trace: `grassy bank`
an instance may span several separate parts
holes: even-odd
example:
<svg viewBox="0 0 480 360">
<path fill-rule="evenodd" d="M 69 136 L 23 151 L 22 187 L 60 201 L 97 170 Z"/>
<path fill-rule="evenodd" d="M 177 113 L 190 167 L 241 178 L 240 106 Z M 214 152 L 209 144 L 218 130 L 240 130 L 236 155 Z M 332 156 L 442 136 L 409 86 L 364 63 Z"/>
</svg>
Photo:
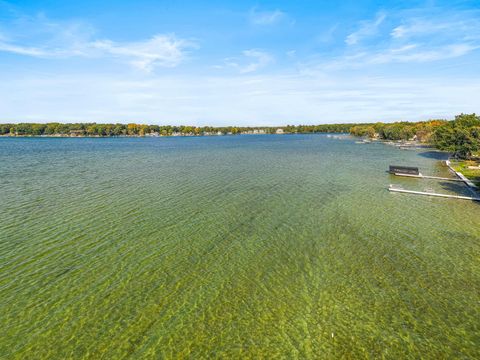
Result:
<svg viewBox="0 0 480 360">
<path fill-rule="evenodd" d="M 459 161 L 455 160 L 451 160 L 451 166 L 457 171 L 462 173 L 466 177 L 474 182 L 476 185 L 480 187 L 480 161 L 476 160 L 465 160 Z"/>
</svg>

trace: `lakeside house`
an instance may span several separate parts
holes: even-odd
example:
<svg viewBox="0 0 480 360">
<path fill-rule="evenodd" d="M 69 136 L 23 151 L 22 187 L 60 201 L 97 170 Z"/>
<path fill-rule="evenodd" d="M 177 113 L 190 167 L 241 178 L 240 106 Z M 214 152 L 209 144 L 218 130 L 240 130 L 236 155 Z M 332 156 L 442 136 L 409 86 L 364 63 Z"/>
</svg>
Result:
<svg viewBox="0 0 480 360">
<path fill-rule="evenodd" d="M 267 132 L 263 129 L 255 129 L 254 131 L 253 129 L 253 134 L 264 134 Z"/>
<path fill-rule="evenodd" d="M 252 130 L 242 131 L 241 134 L 258 135 L 261 134 L 265 134 L 268 132 L 264 129 L 254 129 Z"/>
<path fill-rule="evenodd" d="M 275 133 L 278 134 L 284 134 L 284 130 L 280 128 L 278 128 Z"/>
</svg>

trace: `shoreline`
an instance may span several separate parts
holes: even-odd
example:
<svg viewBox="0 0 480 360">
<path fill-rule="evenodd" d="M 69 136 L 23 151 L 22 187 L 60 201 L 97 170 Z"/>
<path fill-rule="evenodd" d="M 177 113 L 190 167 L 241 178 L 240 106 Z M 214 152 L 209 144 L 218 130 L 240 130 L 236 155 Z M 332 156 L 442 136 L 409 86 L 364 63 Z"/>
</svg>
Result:
<svg viewBox="0 0 480 360">
<path fill-rule="evenodd" d="M 455 169 L 454 164 L 453 165 L 451 159 L 447 159 L 445 163 L 451 171 L 455 173 L 460 179 L 462 179 L 467 186 L 472 189 L 478 193 L 480 190 L 479 186 L 474 182 L 477 182 L 478 184 L 478 180 L 473 176 L 468 176 L 464 174 L 460 171 Z"/>
<path fill-rule="evenodd" d="M 0 138 L 142 138 L 185 137 L 212 137 L 235 136 L 249 136 L 272 135 L 309 135 L 332 134 L 337 134 L 350 135 L 349 133 L 335 132 L 296 132 L 294 133 L 284 132 L 282 133 L 247 133 L 227 134 L 229 133 L 221 134 L 192 134 L 170 135 L 107 135 L 103 136 L 97 135 L 70 135 L 66 134 L 52 135 L 0 135 Z"/>
</svg>

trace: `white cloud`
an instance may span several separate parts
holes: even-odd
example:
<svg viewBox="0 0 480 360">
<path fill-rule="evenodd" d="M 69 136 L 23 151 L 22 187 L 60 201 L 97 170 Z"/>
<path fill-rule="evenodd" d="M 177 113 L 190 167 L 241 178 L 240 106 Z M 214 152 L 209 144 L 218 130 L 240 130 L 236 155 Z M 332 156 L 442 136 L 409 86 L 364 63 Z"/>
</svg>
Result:
<svg viewBox="0 0 480 360">
<path fill-rule="evenodd" d="M 387 51 L 377 53 L 372 55 L 367 61 L 372 64 L 378 64 L 394 62 L 428 62 L 454 58 L 465 55 L 479 48 L 479 46 L 474 46 L 467 43 L 460 43 L 458 44 L 453 44 L 442 46 L 432 49 L 418 49 L 418 45 L 408 45 L 401 48 L 387 50 Z"/>
<path fill-rule="evenodd" d="M 38 48 L 14 45 L 4 42 L 0 40 L 0 51 L 13 53 L 16 54 L 37 57 L 45 57 L 43 58 L 49 57 L 50 53 Z"/>
<path fill-rule="evenodd" d="M 434 35 L 442 39 L 448 38 L 460 40 L 470 37 L 474 37 L 478 39 L 480 36 L 480 19 L 469 13 L 461 13 L 460 15 L 454 14 L 447 18 L 443 16 L 439 18 L 435 18 L 424 16 L 411 18 L 404 20 L 402 24 L 394 28 L 390 34 L 392 38 L 402 40 L 407 40 L 412 38 L 416 38 Z"/>
<path fill-rule="evenodd" d="M 445 23 L 437 23 L 439 22 L 432 23 L 431 21 L 422 19 L 409 20 L 409 24 L 403 24 L 396 27 L 391 31 L 391 37 L 398 39 L 405 39 L 409 38 L 413 36 L 424 35 L 435 33 L 449 28 L 449 24 Z"/>
<path fill-rule="evenodd" d="M 191 41 L 178 38 L 173 34 L 158 34 L 149 39 L 132 42 L 117 42 L 107 39 L 95 39 L 94 30 L 88 25 L 76 22 L 55 23 L 47 19 L 43 14 L 33 17 L 18 18 L 19 29 L 14 29 L 11 36 L 0 35 L 0 51 L 26 56 L 51 59 L 55 58 L 88 57 L 92 58 L 111 57 L 117 58 L 128 63 L 136 68 L 150 73 L 155 67 L 173 67 L 179 65 L 185 58 L 188 50 L 197 46 Z"/>
<path fill-rule="evenodd" d="M 266 52 L 261 50 L 255 49 L 250 49 L 242 52 L 243 58 L 237 57 L 233 57 L 224 59 L 224 63 L 226 67 L 234 68 L 238 70 L 242 74 L 246 74 L 254 72 L 274 62 L 273 56 Z M 215 66 L 215 68 L 220 69 L 225 66 Z"/>
<path fill-rule="evenodd" d="M 151 72 L 155 66 L 172 67 L 177 66 L 185 58 L 185 49 L 194 45 L 190 42 L 182 39 L 178 39 L 172 35 L 157 35 L 152 38 L 145 41 L 122 44 L 112 42 L 108 40 L 96 41 L 90 44 L 93 48 L 98 49 L 105 53 L 118 57 L 130 59 L 129 62 L 134 66 L 139 69 L 147 72 Z"/>
<path fill-rule="evenodd" d="M 342 56 L 332 59 L 308 65 L 304 65 L 302 69 L 303 73 L 310 74 L 326 71 L 352 69 L 357 69 L 385 64 L 403 64 L 425 63 L 462 57 L 480 48 L 480 44 L 458 43 L 427 48 L 419 44 L 407 44 L 403 46 L 397 47 L 359 52 Z"/>
<path fill-rule="evenodd" d="M 315 37 L 315 41 L 320 44 L 325 44 L 334 42 L 336 39 L 335 33 L 337 32 L 339 27 L 339 23 L 336 23 L 328 28 L 328 29 L 322 32 Z"/>
<path fill-rule="evenodd" d="M 411 9 L 388 14 L 388 23 L 385 13 L 378 13 L 374 20 L 362 22 L 359 30 L 349 35 L 344 42 L 348 45 L 342 53 L 334 58 L 325 57 L 312 67 L 334 70 L 347 69 L 357 69 L 368 66 L 393 63 L 424 63 L 457 58 L 470 54 L 480 48 L 480 13 L 476 11 L 451 11 L 447 13 L 436 11 L 428 13 L 426 9 Z M 375 36 L 378 41 L 366 41 Z M 361 43 L 361 48 L 352 46 Z"/>
<path fill-rule="evenodd" d="M 243 51 L 244 55 L 249 58 L 253 58 L 255 61 L 248 64 L 240 69 L 240 73 L 248 73 L 256 71 L 259 69 L 264 67 L 273 62 L 273 57 L 269 54 L 263 51 L 253 49 Z"/>
<path fill-rule="evenodd" d="M 286 55 L 290 58 L 295 58 L 296 56 L 296 52 L 297 54 L 296 50 L 290 50 L 286 52 Z"/>
<path fill-rule="evenodd" d="M 348 45 L 355 45 L 365 38 L 373 36 L 377 34 L 379 26 L 383 23 L 386 17 L 386 13 L 382 12 L 379 12 L 376 17 L 373 21 L 362 21 L 358 30 L 352 33 L 346 37 L 345 42 Z"/>
<path fill-rule="evenodd" d="M 278 9 L 271 11 L 257 11 L 256 8 L 252 8 L 249 13 L 249 17 L 251 22 L 256 25 L 272 25 L 278 23 L 286 18 L 286 14 Z"/>
</svg>

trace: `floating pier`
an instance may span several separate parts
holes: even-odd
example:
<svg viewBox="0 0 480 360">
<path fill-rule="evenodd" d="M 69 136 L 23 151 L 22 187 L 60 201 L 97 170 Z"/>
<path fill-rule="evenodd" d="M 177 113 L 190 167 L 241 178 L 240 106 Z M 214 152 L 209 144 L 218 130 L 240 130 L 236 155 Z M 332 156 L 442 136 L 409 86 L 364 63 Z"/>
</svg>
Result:
<svg viewBox="0 0 480 360">
<path fill-rule="evenodd" d="M 464 182 L 466 181 L 460 178 L 450 178 L 431 176 L 423 175 L 420 173 L 417 175 L 410 174 L 396 173 L 392 173 L 396 176 L 411 177 L 415 178 L 430 179 L 440 180 L 449 181 Z"/>
<path fill-rule="evenodd" d="M 430 179 L 446 181 L 451 181 L 462 182 L 466 184 L 468 189 L 472 192 L 473 196 L 466 196 L 435 193 L 432 189 L 427 189 L 424 191 L 420 191 L 406 190 L 402 188 L 398 188 L 391 184 L 388 189 L 391 192 L 395 192 L 412 194 L 429 196 L 476 201 L 480 201 L 480 198 L 477 193 L 472 189 L 479 189 L 476 185 L 462 174 L 454 170 L 451 166 L 450 162 L 447 160 L 446 164 L 452 172 L 454 172 L 457 178 L 449 178 L 433 176 L 428 176 L 422 175 L 417 167 L 400 166 L 390 165 L 389 170 L 390 173 L 396 176 L 424 179 Z"/>
<path fill-rule="evenodd" d="M 413 194 L 430 196 L 448 198 L 460 199 L 467 200 L 476 201 L 480 201 L 480 197 L 473 197 L 463 196 L 444 194 L 435 193 L 431 192 L 427 192 L 408 190 L 396 188 L 392 185 L 391 184 L 388 190 L 392 192 L 406 193 Z"/>
<path fill-rule="evenodd" d="M 417 167 L 400 166 L 390 165 L 389 170 L 390 173 L 396 176 L 409 177 L 413 178 L 426 179 L 430 179 L 448 181 L 464 182 L 469 188 L 477 190 L 478 188 L 472 181 L 467 178 L 461 173 L 456 171 L 451 165 L 450 161 L 448 159 L 446 162 L 447 167 L 458 177 L 456 178 L 449 178 L 432 176 L 422 175 L 419 171 Z"/>
</svg>

